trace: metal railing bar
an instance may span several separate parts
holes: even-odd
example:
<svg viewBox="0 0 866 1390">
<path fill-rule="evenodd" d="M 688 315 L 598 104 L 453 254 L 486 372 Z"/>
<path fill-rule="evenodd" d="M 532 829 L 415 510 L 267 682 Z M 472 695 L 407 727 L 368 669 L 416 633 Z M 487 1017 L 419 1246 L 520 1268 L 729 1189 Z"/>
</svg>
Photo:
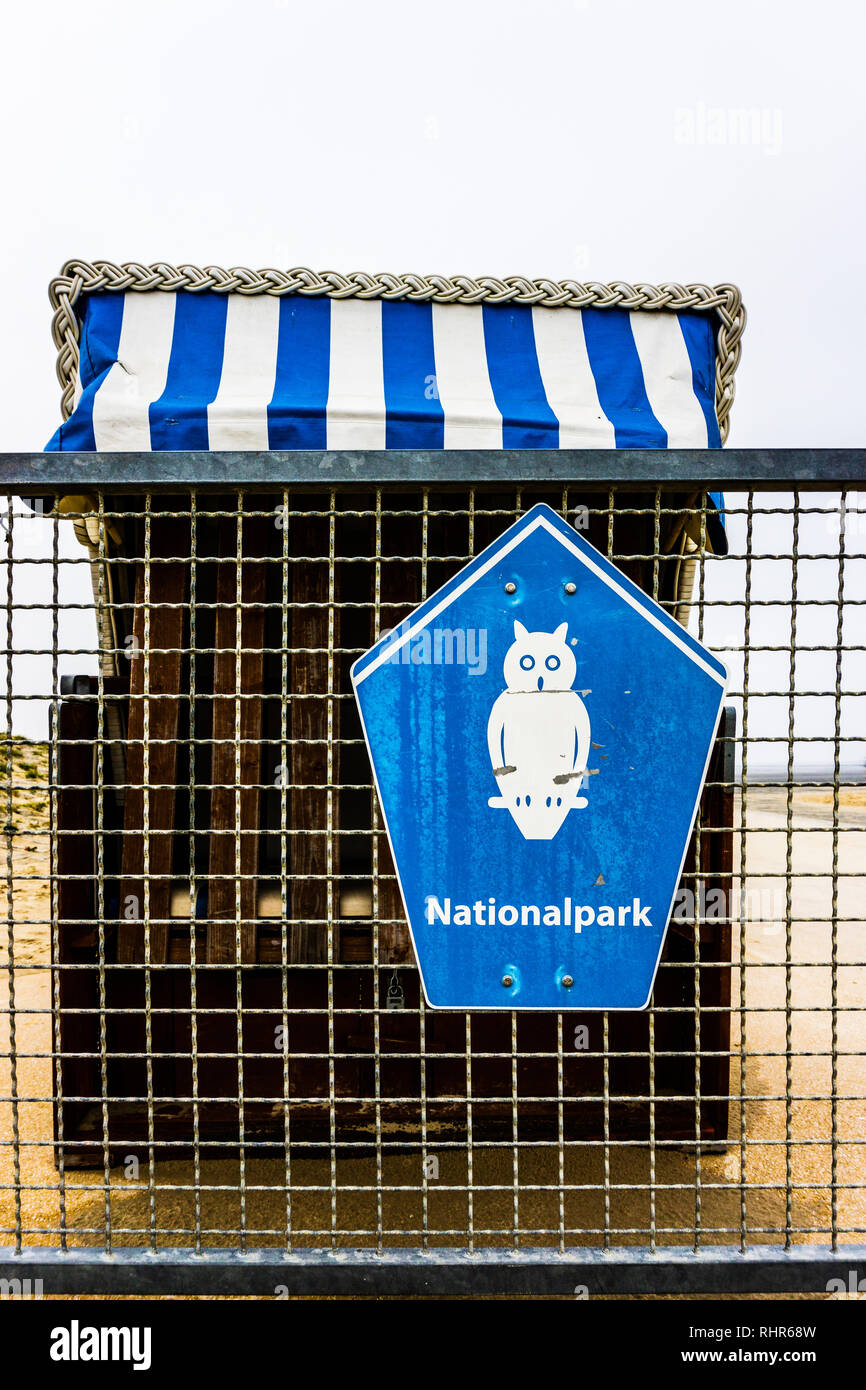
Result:
<svg viewBox="0 0 866 1390">
<path fill-rule="evenodd" d="M 340 484 L 355 489 L 392 485 L 406 492 L 417 488 L 417 478 L 445 486 L 477 488 L 490 483 L 543 486 L 548 483 L 607 485 L 614 469 L 619 483 L 681 486 L 706 489 L 708 477 L 713 483 L 785 491 L 795 484 L 816 488 L 852 485 L 866 478 L 866 450 L 835 448 L 725 449 L 660 449 L 576 450 L 563 449 L 294 451 L 64 452 L 0 453 L 0 486 L 9 490 L 40 487 L 81 489 L 110 488 L 121 492 L 182 490 L 189 487 L 225 493 L 233 489 L 260 490 L 306 487 L 325 491 Z"/>
</svg>

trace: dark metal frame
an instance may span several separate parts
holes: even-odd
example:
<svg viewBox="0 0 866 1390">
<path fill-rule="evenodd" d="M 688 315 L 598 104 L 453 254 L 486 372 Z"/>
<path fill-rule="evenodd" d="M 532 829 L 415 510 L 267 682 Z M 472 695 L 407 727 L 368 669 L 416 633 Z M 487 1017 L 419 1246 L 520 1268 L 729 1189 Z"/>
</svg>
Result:
<svg viewBox="0 0 866 1390">
<path fill-rule="evenodd" d="M 866 1265 L 866 1245 L 809 1245 L 791 1246 L 664 1248 L 483 1249 L 281 1250 L 169 1250 L 29 1247 L 0 1256 L 0 1280 L 41 1279 L 48 1293 L 226 1294 L 389 1295 L 481 1295 L 526 1293 L 574 1297 L 584 1285 L 588 1294 L 824 1292 L 830 1278 L 859 1278 Z M 199 489 L 264 491 L 287 487 L 422 485 L 561 482 L 571 485 L 649 484 L 659 486 L 775 490 L 866 487 L 866 449 L 734 449 L 726 450 L 519 451 L 199 452 L 98 454 L 8 453 L 0 455 L 0 490 L 29 496 L 90 488 L 122 493 Z"/>
<path fill-rule="evenodd" d="M 210 452 L 204 451 L 108 453 L 0 453 L 0 488 L 7 492 L 20 489 L 109 488 L 114 492 L 131 492 L 149 488 L 171 490 L 187 487 L 268 490 L 290 486 L 410 484 L 416 488 L 424 483 L 461 485 L 490 483 L 644 484 L 715 488 L 723 485 L 774 490 L 819 482 L 840 486 L 866 483 L 866 448 L 836 449 L 741 449 L 501 450 L 439 450 Z"/>
</svg>

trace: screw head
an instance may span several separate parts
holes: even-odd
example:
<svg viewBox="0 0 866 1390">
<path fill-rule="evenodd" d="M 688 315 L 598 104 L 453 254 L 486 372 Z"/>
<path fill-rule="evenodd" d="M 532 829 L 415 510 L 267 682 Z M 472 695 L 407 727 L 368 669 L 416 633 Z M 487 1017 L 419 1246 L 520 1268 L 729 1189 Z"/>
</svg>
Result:
<svg viewBox="0 0 866 1390">
<path fill-rule="evenodd" d="M 576 594 L 577 586 L 573 581 L 570 581 L 565 584 L 565 592 L 570 595 Z"/>
<path fill-rule="evenodd" d="M 569 975 L 563 975 L 561 982 L 564 988 L 571 988 L 574 982 L 573 977 Z"/>
<path fill-rule="evenodd" d="M 516 584 L 512 581 L 510 581 L 505 584 L 505 592 L 508 594 L 512 594 L 516 592 Z"/>
<path fill-rule="evenodd" d="M 514 981 L 513 976 L 507 974 L 502 977 L 501 983 L 503 987 L 508 988 L 512 987 Z"/>
</svg>

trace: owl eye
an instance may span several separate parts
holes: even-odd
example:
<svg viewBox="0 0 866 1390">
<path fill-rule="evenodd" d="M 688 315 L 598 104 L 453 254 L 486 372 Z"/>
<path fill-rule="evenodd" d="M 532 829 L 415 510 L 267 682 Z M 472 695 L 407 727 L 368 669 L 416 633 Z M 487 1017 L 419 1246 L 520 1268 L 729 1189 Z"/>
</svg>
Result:
<svg viewBox="0 0 866 1390">
<path fill-rule="evenodd" d="M 548 670 L 553 671 L 557 670 L 560 666 L 560 659 L 555 655 L 549 655 L 546 659 L 545 664 Z"/>
<path fill-rule="evenodd" d="M 536 662 L 531 654 L 525 654 L 520 659 L 520 667 L 526 671 L 532 670 Z"/>
</svg>

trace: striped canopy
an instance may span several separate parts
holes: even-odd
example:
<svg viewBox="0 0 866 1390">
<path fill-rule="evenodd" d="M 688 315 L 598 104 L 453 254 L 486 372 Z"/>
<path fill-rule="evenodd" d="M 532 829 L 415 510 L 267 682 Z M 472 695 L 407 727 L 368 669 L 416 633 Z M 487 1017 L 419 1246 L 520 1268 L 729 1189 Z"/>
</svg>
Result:
<svg viewBox="0 0 866 1390">
<path fill-rule="evenodd" d="M 433 303 L 312 297 L 153 291 L 92 294 L 84 303 L 75 409 L 47 446 L 49 450 L 247 450 L 272 449 L 721 447 L 714 403 L 715 373 L 714 321 L 710 314 Z"/>
</svg>

